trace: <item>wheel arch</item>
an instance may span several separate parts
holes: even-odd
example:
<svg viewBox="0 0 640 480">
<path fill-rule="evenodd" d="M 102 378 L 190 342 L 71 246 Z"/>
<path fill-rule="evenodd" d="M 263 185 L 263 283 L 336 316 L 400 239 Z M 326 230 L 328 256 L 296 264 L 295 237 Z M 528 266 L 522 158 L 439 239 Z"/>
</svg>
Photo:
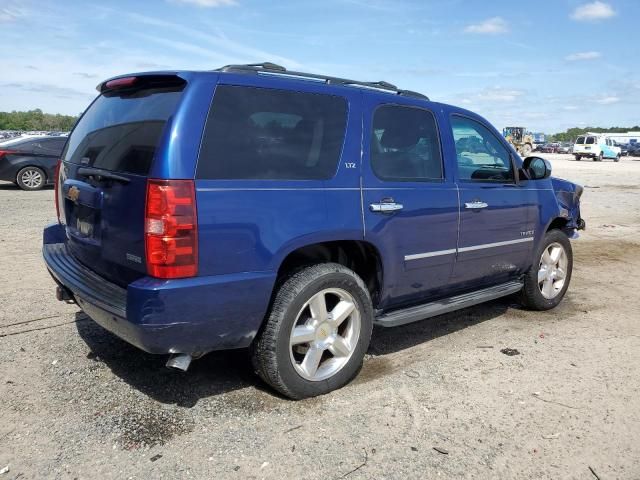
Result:
<svg viewBox="0 0 640 480">
<path fill-rule="evenodd" d="M 380 301 L 383 282 L 383 267 L 381 255 L 377 248 L 371 243 L 361 240 L 330 240 L 311 243 L 299 246 L 287 253 L 279 264 L 277 271 L 276 283 L 274 291 L 294 272 L 305 266 L 320 263 L 338 263 L 352 270 L 361 277 L 368 289 L 374 306 Z"/>
</svg>

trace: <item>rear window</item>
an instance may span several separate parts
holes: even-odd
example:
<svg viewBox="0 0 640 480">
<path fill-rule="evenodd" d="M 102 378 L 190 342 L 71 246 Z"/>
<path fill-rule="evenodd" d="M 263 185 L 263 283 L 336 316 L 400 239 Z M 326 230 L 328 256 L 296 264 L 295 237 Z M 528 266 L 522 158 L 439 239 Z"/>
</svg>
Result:
<svg viewBox="0 0 640 480">
<path fill-rule="evenodd" d="M 334 176 L 344 140 L 347 114 L 346 100 L 338 96 L 239 86 L 217 86 L 212 106 L 206 126 L 197 169 L 197 177 L 205 179 L 264 179 L 299 180 L 328 179 Z"/>
<path fill-rule="evenodd" d="M 182 94 L 183 86 L 163 88 L 151 88 L 120 92 L 108 92 L 99 96 L 82 117 L 70 136 L 62 159 L 70 162 L 118 172 L 145 175 L 149 173 L 153 157 L 166 123 L 175 110 Z"/>
<path fill-rule="evenodd" d="M 576 144 L 584 144 L 585 140 L 585 137 L 578 137 L 576 141 Z"/>
<path fill-rule="evenodd" d="M 596 138 L 594 137 L 587 137 L 585 143 L 588 144 L 595 144 L 596 142 Z"/>
</svg>

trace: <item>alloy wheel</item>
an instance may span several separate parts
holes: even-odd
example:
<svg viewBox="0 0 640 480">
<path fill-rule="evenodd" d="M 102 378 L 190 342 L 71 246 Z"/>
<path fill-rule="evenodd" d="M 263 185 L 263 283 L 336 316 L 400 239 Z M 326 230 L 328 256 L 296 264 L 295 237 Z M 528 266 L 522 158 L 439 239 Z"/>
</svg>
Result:
<svg viewBox="0 0 640 480">
<path fill-rule="evenodd" d="M 544 297 L 549 300 L 555 298 L 562 290 L 564 286 L 567 273 L 568 262 L 568 258 L 563 246 L 559 243 L 554 242 L 547 246 L 544 250 L 540 259 L 538 275 L 538 285 L 541 292 Z"/>
<path fill-rule="evenodd" d="M 357 302 L 347 291 L 337 288 L 329 288 L 321 291 L 312 296 L 301 309 L 298 314 L 290 335 L 289 348 L 291 361 L 297 373 L 306 380 L 319 381 L 332 377 L 348 363 L 357 346 L 361 328 L 361 318 Z"/>
<path fill-rule="evenodd" d="M 42 174 L 38 171 L 29 169 L 22 173 L 21 178 L 22 183 L 26 186 L 31 189 L 38 188 L 42 184 L 43 180 Z"/>
</svg>

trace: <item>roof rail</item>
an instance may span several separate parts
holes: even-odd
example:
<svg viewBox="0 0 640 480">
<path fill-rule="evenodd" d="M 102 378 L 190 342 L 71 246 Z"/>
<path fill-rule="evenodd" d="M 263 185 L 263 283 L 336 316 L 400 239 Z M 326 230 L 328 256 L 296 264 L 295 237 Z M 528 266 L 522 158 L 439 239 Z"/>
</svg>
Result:
<svg viewBox="0 0 640 480">
<path fill-rule="evenodd" d="M 391 92 L 398 95 L 429 100 L 428 97 L 420 93 L 409 90 L 399 89 L 394 85 L 385 81 L 370 82 L 353 80 L 342 78 L 288 70 L 284 67 L 270 62 L 262 62 L 264 63 L 244 64 L 237 64 L 227 65 L 213 71 L 240 73 L 244 73 L 265 74 L 288 77 L 293 77 L 318 81 L 328 84 L 335 84 L 349 86 L 356 86 Z"/>
</svg>

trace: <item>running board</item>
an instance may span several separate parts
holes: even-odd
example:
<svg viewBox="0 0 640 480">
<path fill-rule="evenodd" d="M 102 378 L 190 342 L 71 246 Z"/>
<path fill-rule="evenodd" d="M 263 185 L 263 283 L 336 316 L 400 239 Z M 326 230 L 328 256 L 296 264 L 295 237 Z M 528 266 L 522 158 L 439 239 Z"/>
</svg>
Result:
<svg viewBox="0 0 640 480">
<path fill-rule="evenodd" d="M 522 289 L 523 283 L 519 281 L 513 281 L 468 293 L 455 296 L 420 305 L 390 312 L 382 314 L 374 319 L 374 324 L 383 327 L 394 327 L 418 321 L 465 308 L 515 293 Z"/>
</svg>

